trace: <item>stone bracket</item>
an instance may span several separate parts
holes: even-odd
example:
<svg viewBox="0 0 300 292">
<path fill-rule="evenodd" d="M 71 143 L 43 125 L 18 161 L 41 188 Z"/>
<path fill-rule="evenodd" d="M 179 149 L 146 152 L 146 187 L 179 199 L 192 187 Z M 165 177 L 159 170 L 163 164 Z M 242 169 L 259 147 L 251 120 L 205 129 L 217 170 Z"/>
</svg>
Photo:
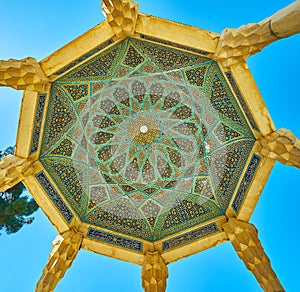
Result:
<svg viewBox="0 0 300 292">
<path fill-rule="evenodd" d="M 268 135 L 263 137 L 258 140 L 260 147 L 260 154 L 264 156 L 278 161 L 284 164 L 300 168 L 300 139 L 296 138 L 294 134 L 289 130 L 283 128 L 275 131 Z"/>
<path fill-rule="evenodd" d="M 102 11 L 106 18 L 109 24 L 115 33 L 118 38 L 122 38 L 127 36 L 131 37 L 134 36 L 137 21 L 139 10 L 139 5 L 131 0 L 102 0 Z"/>
<path fill-rule="evenodd" d="M 45 74 L 37 60 L 34 58 L 29 57 L 21 60 L 16 60 L 12 59 L 8 60 L 0 60 L 0 86 L 6 86 L 11 87 L 18 90 L 30 90 L 34 91 L 43 92 L 47 89 L 47 85 L 49 80 Z"/>
</svg>

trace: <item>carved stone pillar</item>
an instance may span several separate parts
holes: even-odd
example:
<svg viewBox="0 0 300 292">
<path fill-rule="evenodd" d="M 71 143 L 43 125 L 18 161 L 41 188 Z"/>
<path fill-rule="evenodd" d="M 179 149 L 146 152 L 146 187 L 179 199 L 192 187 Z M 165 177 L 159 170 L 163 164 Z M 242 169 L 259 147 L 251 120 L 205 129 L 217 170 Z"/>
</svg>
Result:
<svg viewBox="0 0 300 292">
<path fill-rule="evenodd" d="M 41 92 L 45 91 L 48 80 L 40 65 L 35 58 L 24 58 L 26 59 L 18 60 L 11 59 L 9 60 L 0 60 L 0 86 L 6 86 L 11 87 L 18 90 L 29 90 Z"/>
<path fill-rule="evenodd" d="M 274 292 L 275 291 L 285 291 L 281 285 L 276 275 L 271 266 L 269 258 L 266 255 L 258 237 L 258 233 L 256 229 L 252 224 L 245 222 L 232 218 L 230 218 L 228 222 L 223 226 L 223 228 L 227 234 L 233 246 L 237 252 L 239 256 L 244 262 L 246 266 L 254 275 L 262 288 L 266 291 Z"/>
<path fill-rule="evenodd" d="M 224 67 L 228 67 L 231 65 L 244 60 L 250 56 L 260 51 L 269 44 L 281 38 L 284 38 L 300 32 L 300 1 L 295 1 L 295 2 L 274 14 L 274 15 L 258 23 L 244 25 L 236 29 L 227 28 L 222 33 L 214 56 Z"/>
<path fill-rule="evenodd" d="M 164 292 L 166 289 L 166 280 L 168 276 L 168 270 L 166 265 L 164 261 L 159 252 L 147 252 L 145 256 L 144 262 L 142 268 L 142 275 L 141 273 L 142 281 L 142 285 L 144 289 L 145 292 Z"/>
<path fill-rule="evenodd" d="M 35 171 L 34 162 L 12 155 L 6 155 L 8 156 L 4 156 L 0 162 L 0 192 L 4 192 L 8 189 L 12 187 L 21 181 L 26 177 L 35 173 Z"/>
<path fill-rule="evenodd" d="M 132 36 L 134 35 L 137 20 L 139 11 L 139 5 L 131 0 L 103 0 L 102 7 L 102 11 L 117 37 Z"/>
<path fill-rule="evenodd" d="M 295 137 L 293 133 L 289 130 L 285 129 L 280 129 L 275 131 L 267 136 L 263 137 L 259 140 L 261 148 L 260 152 L 263 156 L 277 160 L 282 163 L 288 165 L 294 166 L 300 169 L 300 140 Z"/>
<path fill-rule="evenodd" d="M 300 32 L 300 0 L 296 0 L 296 1 L 292 3 L 283 9 L 279 11 L 270 17 L 271 22 L 270 24 L 272 32 L 279 38 L 284 38 L 296 34 Z"/>
<path fill-rule="evenodd" d="M 49 292 L 54 290 L 58 283 L 63 277 L 67 269 L 71 266 L 73 262 L 76 257 L 81 245 L 83 236 L 73 230 L 68 230 L 62 234 L 57 236 L 53 242 L 53 246 L 50 254 L 48 262 L 45 267 L 43 271 L 42 275 L 37 284 L 35 291 L 38 292 Z"/>
</svg>

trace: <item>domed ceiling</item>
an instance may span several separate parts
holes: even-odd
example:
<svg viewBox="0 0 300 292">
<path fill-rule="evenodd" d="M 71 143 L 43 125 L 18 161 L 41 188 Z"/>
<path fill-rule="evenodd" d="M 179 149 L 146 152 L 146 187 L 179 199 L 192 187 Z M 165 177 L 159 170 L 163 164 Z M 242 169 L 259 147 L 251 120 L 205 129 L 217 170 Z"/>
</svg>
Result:
<svg viewBox="0 0 300 292">
<path fill-rule="evenodd" d="M 231 75 L 224 76 L 217 63 L 208 57 L 207 52 L 185 47 L 175 47 L 170 44 L 156 43 L 150 40 L 128 38 L 109 47 L 63 75 L 52 84 L 42 142 L 40 160 L 53 182 L 51 200 L 68 214 L 68 208 L 52 198 L 56 187 L 82 222 L 103 230 L 149 241 L 156 241 L 224 215 L 232 200 L 242 173 L 246 167 L 255 139 L 244 114 L 245 108 L 242 98 L 238 101 L 230 87 L 235 85 Z M 45 184 L 44 173 L 36 177 Z M 91 236 L 95 230 L 91 229 Z"/>
</svg>

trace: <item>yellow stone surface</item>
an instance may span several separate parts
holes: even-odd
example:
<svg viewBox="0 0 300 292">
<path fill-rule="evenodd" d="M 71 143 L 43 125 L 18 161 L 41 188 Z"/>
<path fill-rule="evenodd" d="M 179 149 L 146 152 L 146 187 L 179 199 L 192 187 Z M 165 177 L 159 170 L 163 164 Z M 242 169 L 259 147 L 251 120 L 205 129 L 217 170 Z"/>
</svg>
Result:
<svg viewBox="0 0 300 292">
<path fill-rule="evenodd" d="M 221 35 L 215 52 L 214 57 L 221 62 L 224 67 L 228 67 L 236 63 L 242 62 L 252 55 L 262 50 L 266 46 L 275 41 L 281 38 L 287 37 L 300 32 L 300 1 L 295 1 L 295 2 L 286 7 L 270 17 L 258 23 L 244 25 L 236 29 L 232 29 L 228 28 L 223 31 Z"/>
<path fill-rule="evenodd" d="M 111 26 L 117 37 L 121 37 L 128 36 L 130 37 L 134 36 L 138 15 L 139 9 L 139 5 L 135 2 L 131 0 L 116 0 L 112 2 L 111 0 L 102 0 L 102 11 L 106 18 L 110 26 Z"/>
<path fill-rule="evenodd" d="M 252 224 L 238 220 L 230 217 L 228 221 L 223 227 L 229 238 L 233 246 L 237 252 L 239 256 L 244 262 L 246 266 L 254 275 L 264 291 L 274 292 L 275 291 L 285 291 L 281 285 L 276 275 L 271 266 L 269 258 L 266 255 L 258 237 L 258 233 L 256 229 Z"/>
<path fill-rule="evenodd" d="M 257 236 L 257 231 L 254 226 L 248 223 L 266 181 L 276 160 L 288 165 L 300 167 L 300 149 L 299 140 L 288 130 L 276 130 L 259 92 L 245 62 L 246 58 L 258 52 L 273 41 L 299 32 L 299 0 L 270 17 L 258 23 L 246 25 L 236 29 L 225 29 L 221 35 L 211 32 L 140 13 L 138 4 L 130 0 L 103 0 L 103 11 L 106 16 L 106 20 L 43 60 L 39 63 L 34 59 L 0 61 L 0 86 L 9 86 L 16 89 L 26 90 L 23 97 L 16 149 L 16 156 L 5 157 L 0 163 L 0 191 L 4 191 L 22 180 L 60 234 L 54 242 L 49 260 L 37 285 L 36 291 L 52 291 L 70 266 L 81 248 L 126 261 L 142 266 L 142 286 L 146 292 L 162 292 L 166 290 L 166 280 L 168 276 L 167 264 L 214 246 L 229 239 L 240 257 L 265 291 L 284 291 L 274 272 Z M 220 63 L 223 68 L 229 68 L 242 94 L 245 98 L 250 111 L 259 127 L 260 132 L 253 132 L 257 141 L 251 154 L 257 153 L 263 156 L 255 178 L 250 187 L 240 211 L 236 215 L 229 209 L 225 216 L 220 217 L 215 223 L 221 232 L 200 239 L 167 252 L 162 251 L 162 241 L 151 243 L 141 240 L 143 247 L 142 253 L 127 250 L 93 240 L 84 236 L 91 226 L 82 222 L 76 215 L 71 223 L 66 223 L 34 176 L 41 170 L 45 170 L 38 160 L 39 153 L 30 153 L 30 141 L 26 137 L 34 131 L 34 115 L 37 105 L 38 93 L 48 93 L 50 83 L 58 78 L 55 73 L 99 45 L 110 39 L 121 40 L 128 36 L 133 37 L 142 34 L 146 35 L 208 52 L 208 57 L 212 57 Z M 140 132 L 132 134 L 144 141 L 151 141 L 157 133 L 143 124 L 139 125 Z M 68 202 L 63 202 L 69 207 Z"/>
<path fill-rule="evenodd" d="M 300 169 L 300 141 L 290 130 L 284 129 L 279 129 L 266 136 L 262 137 L 259 141 L 261 147 L 260 152 L 263 156 L 276 160 L 282 163 L 290 166 L 294 166 Z"/>
<path fill-rule="evenodd" d="M 26 58 L 22 60 L 15 60 L 11 59 L 6 61 L 7 60 L 0 60 L 0 86 L 8 86 L 20 90 L 44 91 L 48 83 L 48 79 L 36 59 L 32 58 Z"/>
<path fill-rule="evenodd" d="M 45 267 L 43 271 L 42 275 L 37 284 L 35 291 L 38 292 L 52 292 L 55 288 L 58 283 L 63 277 L 67 269 L 71 266 L 73 262 L 76 257 L 81 245 L 82 240 L 82 236 L 73 230 L 68 230 L 62 234 L 57 236 L 53 242 L 52 249 L 50 253 L 48 262 Z"/>
<path fill-rule="evenodd" d="M 142 285 L 144 289 L 145 292 L 164 292 L 166 289 L 166 281 L 168 277 L 168 269 L 163 259 L 159 253 L 160 252 L 146 252 L 144 262 L 142 268 L 142 275 L 141 273 L 142 281 Z"/>
<path fill-rule="evenodd" d="M 6 155 L 8 156 L 4 156 L 0 162 L 0 192 L 4 192 L 21 181 L 25 178 L 36 173 L 36 166 L 33 161 L 29 161 L 25 159 L 12 155 Z"/>
</svg>

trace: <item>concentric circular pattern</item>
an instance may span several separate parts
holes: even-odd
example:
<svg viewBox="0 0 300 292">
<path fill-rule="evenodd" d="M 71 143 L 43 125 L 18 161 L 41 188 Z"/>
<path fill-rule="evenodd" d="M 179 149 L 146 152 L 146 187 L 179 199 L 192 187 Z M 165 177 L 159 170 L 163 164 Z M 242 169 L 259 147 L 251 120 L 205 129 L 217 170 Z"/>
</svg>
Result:
<svg viewBox="0 0 300 292">
<path fill-rule="evenodd" d="M 162 80 L 155 76 L 150 77 L 141 77 L 120 81 L 105 87 L 97 93 L 101 97 L 92 105 L 90 118 L 86 128 L 88 133 L 93 133 L 89 137 L 91 156 L 95 157 L 103 173 L 114 182 L 123 185 L 132 190 L 148 190 L 151 183 L 151 189 L 167 186 L 173 181 L 185 175 L 187 169 L 199 154 L 199 149 L 203 140 L 203 132 L 196 127 L 201 124 L 200 117 L 187 94 L 167 80 Z M 119 108 L 114 113 L 110 112 L 115 108 Z M 140 129 L 146 129 L 143 133 Z M 109 121 L 105 125 L 104 121 Z"/>
<path fill-rule="evenodd" d="M 229 204 L 254 142 L 251 131 L 232 93 L 216 63 L 200 55 L 140 40 L 128 39 L 119 43 L 66 74 L 53 84 L 46 120 L 40 160 L 63 196 L 82 221 L 115 232 L 121 233 L 151 241 L 155 241 L 198 225 L 224 214 Z"/>
</svg>

